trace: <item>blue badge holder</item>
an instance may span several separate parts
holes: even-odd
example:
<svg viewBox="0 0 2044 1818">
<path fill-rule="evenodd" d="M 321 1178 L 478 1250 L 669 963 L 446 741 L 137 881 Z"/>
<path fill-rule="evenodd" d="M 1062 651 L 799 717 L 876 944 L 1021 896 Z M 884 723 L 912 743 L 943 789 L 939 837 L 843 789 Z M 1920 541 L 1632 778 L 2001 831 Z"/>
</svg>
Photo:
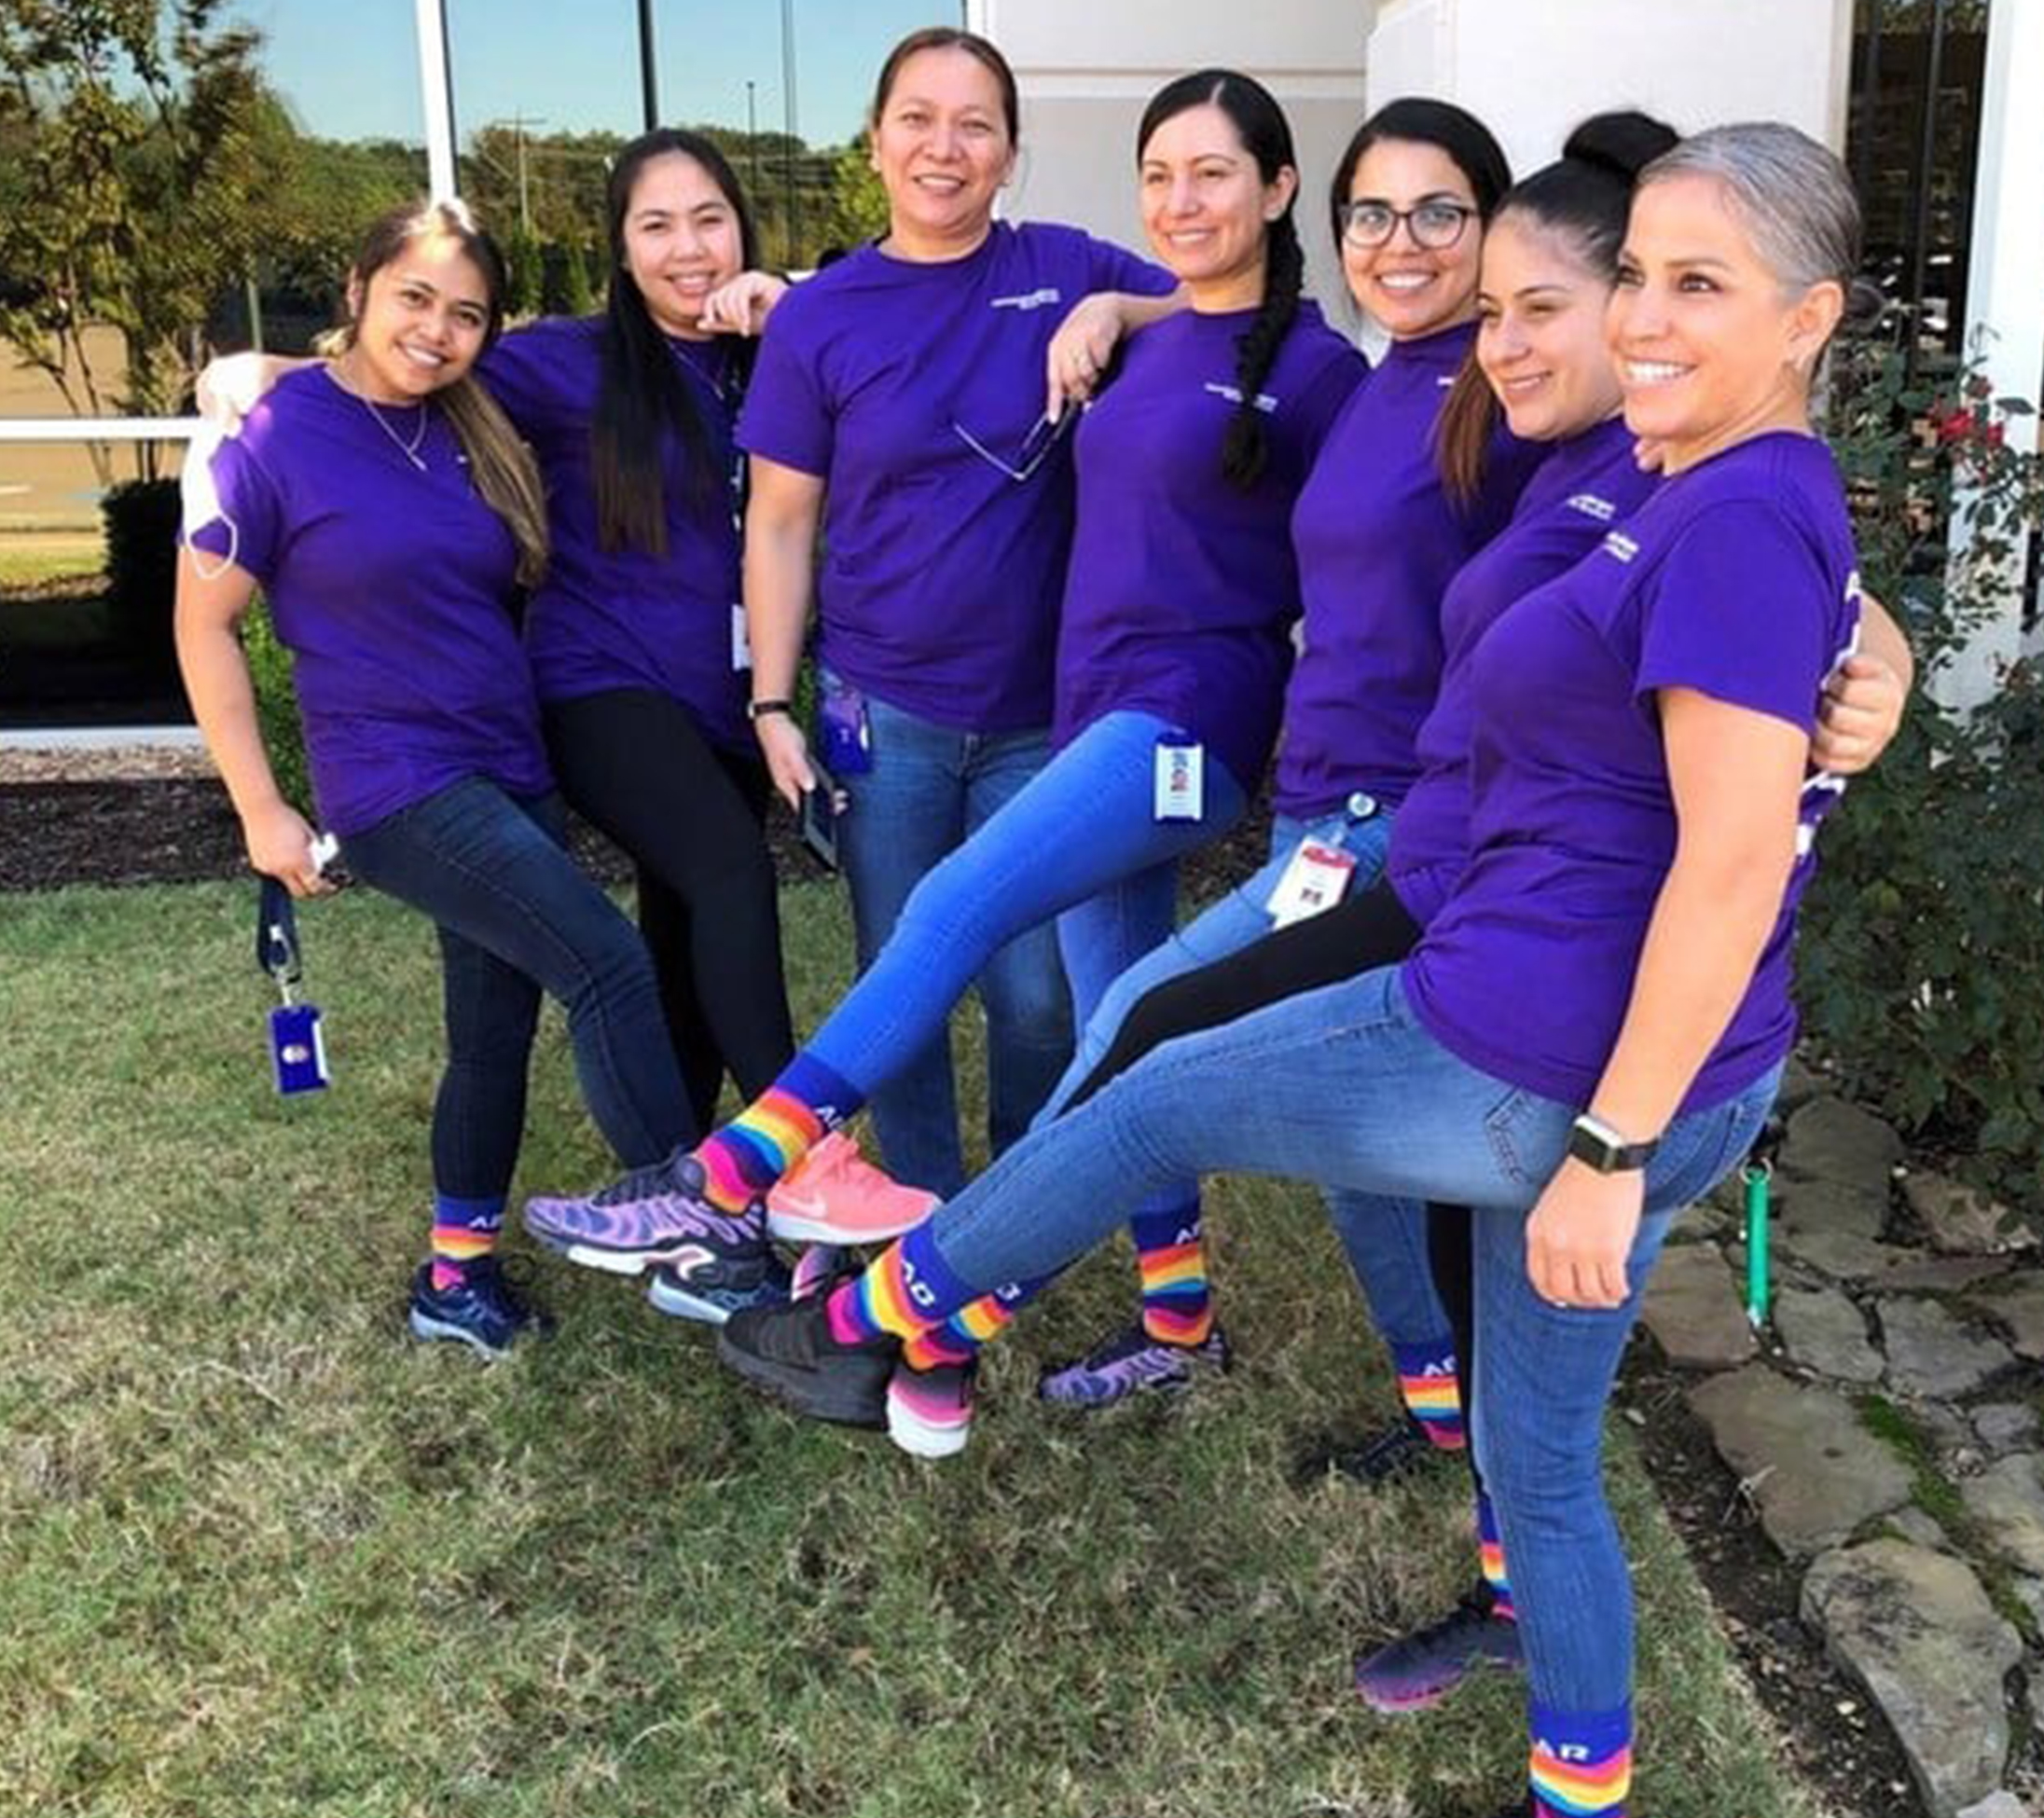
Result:
<svg viewBox="0 0 2044 1818">
<path fill-rule="evenodd" d="M 278 1094 L 288 1096 L 324 1090 L 330 1082 L 320 1010 L 313 1004 L 298 1000 L 297 988 L 302 977 L 294 906 L 288 891 L 276 879 L 265 877 L 262 881 L 256 939 L 257 964 L 278 989 L 281 1002 L 269 1014 L 269 1049 L 274 1081 Z"/>
</svg>

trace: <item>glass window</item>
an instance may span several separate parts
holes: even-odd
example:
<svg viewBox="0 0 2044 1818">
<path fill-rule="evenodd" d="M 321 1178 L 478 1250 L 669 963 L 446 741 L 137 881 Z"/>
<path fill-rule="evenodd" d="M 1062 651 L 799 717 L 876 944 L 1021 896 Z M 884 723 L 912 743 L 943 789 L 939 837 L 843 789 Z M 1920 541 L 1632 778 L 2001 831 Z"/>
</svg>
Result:
<svg viewBox="0 0 2044 1818">
<path fill-rule="evenodd" d="M 860 144 L 875 79 L 890 48 L 909 31 L 934 23 L 964 25 L 964 6 L 908 0 L 756 0 L 739 6 L 704 0 L 660 0 L 655 8 L 656 65 L 662 113 L 670 122 L 709 127 L 725 147 L 753 201 L 768 262 L 792 269 L 812 268 L 822 256 L 877 232 L 885 222 Z"/>
<path fill-rule="evenodd" d="M 252 344 L 298 351 L 333 315 L 347 258 L 366 218 L 425 185 L 413 0 L 357 0 L 342 14 L 279 0 L 239 0 L 206 27 L 201 55 L 182 55 L 166 7 L 51 7 L 50 33 L 0 37 L 0 723 L 110 717 L 159 718 L 177 699 L 167 664 L 177 441 L 159 438 L 26 440 L 6 437 L 8 421 L 178 417 L 187 409 L 195 367 L 213 351 Z"/>
</svg>

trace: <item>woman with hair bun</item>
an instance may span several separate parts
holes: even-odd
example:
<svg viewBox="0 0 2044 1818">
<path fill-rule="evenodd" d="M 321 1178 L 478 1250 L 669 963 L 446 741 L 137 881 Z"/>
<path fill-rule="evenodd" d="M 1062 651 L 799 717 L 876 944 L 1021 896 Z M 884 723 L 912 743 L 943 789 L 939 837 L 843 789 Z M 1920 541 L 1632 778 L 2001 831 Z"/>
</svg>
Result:
<svg viewBox="0 0 2044 1818">
<path fill-rule="evenodd" d="M 1146 109 L 1138 135 L 1140 205 L 1153 248 L 1182 284 L 1190 308 L 1136 337 L 1077 432 L 1078 512 L 1057 654 L 1056 757 L 1012 803 L 918 884 L 885 948 L 768 1094 L 655 1184 L 528 1206 L 528 1226 L 574 1258 L 614 1269 L 657 1261 L 700 1243 L 697 1219 L 736 1219 L 822 1136 L 850 1115 L 936 1029 L 989 952 L 1053 916 L 1079 1011 L 1170 928 L 1178 858 L 1221 833 L 1241 812 L 1276 735 L 1299 591 L 1288 534 L 1294 501 L 1332 421 L 1365 371 L 1362 360 L 1299 295 L 1304 261 L 1291 219 L 1298 181 L 1288 124 L 1269 92 L 1239 73 L 1207 69 L 1167 85 Z M 928 1454 L 958 1448 L 969 1415 L 970 1347 L 933 1343 L 911 1349 L 889 1411 L 897 1439 Z"/>
<path fill-rule="evenodd" d="M 512 612 L 513 588 L 544 585 L 548 548 L 543 489 L 530 454 L 474 373 L 502 324 L 505 269 L 494 245 L 454 202 L 395 210 L 371 227 L 347 281 L 348 319 L 325 359 L 285 374 L 249 413 L 240 432 L 189 464 L 175 616 L 180 661 L 195 713 L 242 821 L 253 868 L 301 896 L 324 891 L 309 825 L 280 793 L 262 744 L 237 627 L 260 585 L 295 668 L 314 796 L 352 873 L 432 918 L 440 938 L 448 1055 L 433 1116 L 432 1255 L 413 1277 L 408 1323 L 421 1339 L 458 1341 L 492 1357 L 547 1322 L 510 1289 L 494 1252 L 522 1131 L 529 1053 L 543 991 L 564 1004 L 586 1103 L 623 1164 L 656 1162 L 693 1127 L 645 950 L 629 925 L 563 849 L 563 809 L 546 760 L 537 694 Z"/>
<path fill-rule="evenodd" d="M 1282 999 L 1204 1034 L 1167 1043 L 1031 1136 L 865 1272 L 819 1302 L 739 1316 L 719 1342 L 727 1361 L 802 1411 L 824 1415 L 877 1401 L 895 1356 L 1003 1285 L 1040 1278 L 1084 1252 L 1158 1183 L 1210 1169 L 1307 1177 L 1363 1193 L 1444 1201 L 1474 1207 L 1476 1445 L 1507 1561 L 1529 1687 L 1529 1784 L 1500 1818 L 1622 1818 L 1633 1773 L 1631 1588 L 1600 1471 L 1604 1411 L 1647 1279 L 1674 1217 L 1737 1164 L 1763 1122 L 1797 1028 L 1789 987 L 1796 912 L 1814 868 L 1818 829 L 1844 785 L 1813 758 L 1826 684 L 1859 643 L 1861 598 L 1843 484 L 1810 420 L 1811 387 L 1855 278 L 1858 208 L 1838 158 L 1793 128 L 1762 124 L 1717 129 L 1682 143 L 1645 168 L 1632 201 L 1605 329 L 1629 430 L 1661 446 L 1664 481 L 1581 561 L 1498 611 L 1466 659 L 1470 737 L 1467 861 L 1405 961 Z"/>
</svg>

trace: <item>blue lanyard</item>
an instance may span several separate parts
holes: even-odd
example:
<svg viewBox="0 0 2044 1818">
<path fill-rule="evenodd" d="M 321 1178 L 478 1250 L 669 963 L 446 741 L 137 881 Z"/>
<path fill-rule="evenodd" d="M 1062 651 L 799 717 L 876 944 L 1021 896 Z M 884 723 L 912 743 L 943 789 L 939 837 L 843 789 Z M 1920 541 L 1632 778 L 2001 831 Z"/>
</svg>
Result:
<svg viewBox="0 0 2044 1818">
<path fill-rule="evenodd" d="M 302 977 L 294 903 L 288 889 L 275 878 L 266 876 L 261 880 L 256 949 L 257 967 L 275 983 L 286 1005 L 293 1001 L 293 988 Z"/>
</svg>

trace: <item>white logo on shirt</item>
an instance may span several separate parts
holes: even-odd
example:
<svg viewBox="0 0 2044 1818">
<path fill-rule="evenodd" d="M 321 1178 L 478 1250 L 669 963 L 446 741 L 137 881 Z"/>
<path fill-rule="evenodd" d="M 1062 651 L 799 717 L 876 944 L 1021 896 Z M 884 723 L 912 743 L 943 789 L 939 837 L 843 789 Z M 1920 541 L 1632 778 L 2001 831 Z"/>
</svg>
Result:
<svg viewBox="0 0 2044 1818">
<path fill-rule="evenodd" d="M 990 307 L 997 309 L 1013 309 L 1027 311 L 1059 303 L 1061 299 L 1061 290 L 1053 286 L 1043 286 L 1032 292 L 993 298 Z"/>
<path fill-rule="evenodd" d="M 1637 541 L 1623 533 L 1614 530 L 1608 534 L 1601 546 L 1603 552 L 1623 562 L 1630 563 L 1638 552 L 1639 546 Z"/>
<path fill-rule="evenodd" d="M 1568 507 L 1599 521 L 1609 522 L 1616 515 L 1616 505 L 1611 502 L 1593 494 L 1584 492 L 1572 495 L 1567 502 Z"/>
<path fill-rule="evenodd" d="M 1221 397 L 1231 403 L 1238 405 L 1243 401 L 1243 394 L 1237 387 L 1214 381 L 1208 381 L 1203 388 L 1208 393 Z M 1278 400 L 1269 393 L 1259 393 L 1253 407 L 1265 414 L 1273 414 L 1278 406 Z"/>
</svg>

